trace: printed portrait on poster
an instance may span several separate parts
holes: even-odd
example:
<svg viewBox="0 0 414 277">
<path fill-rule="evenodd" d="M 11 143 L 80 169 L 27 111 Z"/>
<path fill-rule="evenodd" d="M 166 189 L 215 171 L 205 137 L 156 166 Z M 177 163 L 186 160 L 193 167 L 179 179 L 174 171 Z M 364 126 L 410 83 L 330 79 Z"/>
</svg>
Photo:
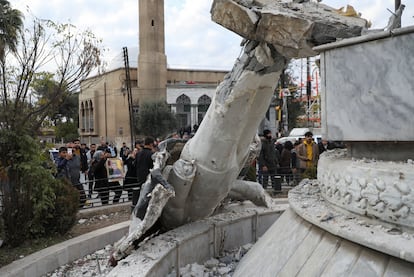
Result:
<svg viewBox="0 0 414 277">
<path fill-rule="evenodd" d="M 109 182 L 122 181 L 124 177 L 124 169 L 123 165 L 122 160 L 121 160 L 117 158 L 108 158 L 106 162 L 107 173 L 108 175 L 108 180 Z"/>
</svg>

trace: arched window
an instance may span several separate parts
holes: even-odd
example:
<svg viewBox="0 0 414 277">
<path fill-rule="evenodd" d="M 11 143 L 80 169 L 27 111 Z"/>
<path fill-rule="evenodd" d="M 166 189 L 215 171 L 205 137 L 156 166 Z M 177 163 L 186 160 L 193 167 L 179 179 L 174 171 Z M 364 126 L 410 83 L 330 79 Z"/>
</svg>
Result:
<svg viewBox="0 0 414 277">
<path fill-rule="evenodd" d="M 86 127 L 86 113 L 84 104 L 82 101 L 80 109 L 80 117 L 81 115 L 80 122 L 81 126 L 80 127 L 82 132 L 84 132 Z"/>
<path fill-rule="evenodd" d="M 184 128 L 191 125 L 190 121 L 191 117 L 191 101 L 189 97 L 183 94 L 176 98 L 176 115 L 178 120 L 179 128 Z"/>
<path fill-rule="evenodd" d="M 191 110 L 191 101 L 189 97 L 183 94 L 179 96 L 176 101 L 177 107 L 177 112 L 190 112 Z"/>
<path fill-rule="evenodd" d="M 88 121 L 89 125 L 88 128 L 89 126 L 89 131 L 91 131 L 91 133 L 94 129 L 94 117 L 93 108 L 93 104 L 92 100 L 89 100 L 89 117 Z"/>
<path fill-rule="evenodd" d="M 206 95 L 202 95 L 198 100 L 198 124 L 200 124 L 204 117 L 211 103 L 211 99 L 210 97 Z"/>
</svg>

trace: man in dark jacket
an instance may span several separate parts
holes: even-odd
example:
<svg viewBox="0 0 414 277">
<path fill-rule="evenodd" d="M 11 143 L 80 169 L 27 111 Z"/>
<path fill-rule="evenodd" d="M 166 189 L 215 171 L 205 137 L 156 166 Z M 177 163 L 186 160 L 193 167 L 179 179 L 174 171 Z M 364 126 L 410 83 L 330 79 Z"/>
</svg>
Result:
<svg viewBox="0 0 414 277">
<path fill-rule="evenodd" d="M 70 177 L 69 172 L 67 165 L 67 160 L 68 162 L 67 155 L 67 147 L 63 147 L 65 146 L 59 148 L 58 156 L 55 162 L 57 170 L 56 177 L 56 178 L 61 179 L 65 178 L 69 181 L 70 181 Z"/>
<path fill-rule="evenodd" d="M 125 165 L 126 163 L 126 161 L 128 157 L 130 151 L 128 150 L 130 150 L 127 146 L 125 142 L 123 142 L 123 145 L 120 150 L 120 157 Z"/>
<path fill-rule="evenodd" d="M 269 178 L 270 177 L 272 181 L 272 186 L 276 188 L 276 183 L 275 176 L 277 172 L 277 168 L 279 163 L 278 156 L 279 156 L 275 147 L 274 143 L 272 139 L 272 134 L 270 130 L 266 129 L 263 132 L 264 138 L 262 141 L 262 146 L 259 158 L 259 170 L 261 171 L 262 177 L 261 183 L 264 189 L 266 189 L 268 184 Z"/>
<path fill-rule="evenodd" d="M 136 154 L 135 163 L 137 175 L 137 187 L 141 188 L 142 184 L 144 184 L 146 180 L 151 168 L 153 168 L 153 164 L 152 155 L 154 152 L 154 139 L 151 137 L 147 137 L 144 141 L 144 145 L 141 151 L 140 151 Z M 132 205 L 135 206 L 138 200 L 138 195 L 133 195 L 133 201 Z"/>
<path fill-rule="evenodd" d="M 290 184 L 290 183 L 293 179 L 292 166 L 292 155 L 293 143 L 290 141 L 286 141 L 284 144 L 283 149 L 281 154 L 280 163 L 279 162 L 280 167 L 278 171 L 279 174 L 285 177 L 287 183 Z"/>
<path fill-rule="evenodd" d="M 72 185 L 78 189 L 80 198 L 80 207 L 83 207 L 86 201 L 86 195 L 84 190 L 83 185 L 80 181 L 81 165 L 81 144 L 78 138 L 72 141 L 74 142 L 68 144 L 68 146 L 72 149 L 71 153 L 67 154 L 67 165 Z"/>
</svg>

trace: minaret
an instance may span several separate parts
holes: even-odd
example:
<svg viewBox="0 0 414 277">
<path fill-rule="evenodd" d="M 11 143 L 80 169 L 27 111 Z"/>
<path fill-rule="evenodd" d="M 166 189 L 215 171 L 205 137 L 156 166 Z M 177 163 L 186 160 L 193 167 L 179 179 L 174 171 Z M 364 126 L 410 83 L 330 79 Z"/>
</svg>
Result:
<svg viewBox="0 0 414 277">
<path fill-rule="evenodd" d="M 165 51 L 164 13 L 164 0 L 139 0 L 139 45 L 138 68 L 138 90 L 140 103 L 147 101 L 162 99 L 166 99 L 167 65 Z"/>
</svg>

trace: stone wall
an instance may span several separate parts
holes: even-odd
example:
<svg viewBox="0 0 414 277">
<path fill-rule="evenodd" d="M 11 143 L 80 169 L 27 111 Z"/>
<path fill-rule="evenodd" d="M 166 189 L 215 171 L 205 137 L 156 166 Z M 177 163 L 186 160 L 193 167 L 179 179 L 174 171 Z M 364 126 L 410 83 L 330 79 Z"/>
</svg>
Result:
<svg viewBox="0 0 414 277">
<path fill-rule="evenodd" d="M 414 108 L 414 86 L 412 68 L 414 61 L 412 50 L 414 35 L 414 27 L 408 27 L 403 29 L 398 29 L 392 32 L 382 32 L 330 44 L 316 48 L 321 54 L 322 104 L 322 118 L 325 137 L 330 140 L 360 141 L 403 142 L 414 142 L 414 126 L 413 122 Z"/>
</svg>

